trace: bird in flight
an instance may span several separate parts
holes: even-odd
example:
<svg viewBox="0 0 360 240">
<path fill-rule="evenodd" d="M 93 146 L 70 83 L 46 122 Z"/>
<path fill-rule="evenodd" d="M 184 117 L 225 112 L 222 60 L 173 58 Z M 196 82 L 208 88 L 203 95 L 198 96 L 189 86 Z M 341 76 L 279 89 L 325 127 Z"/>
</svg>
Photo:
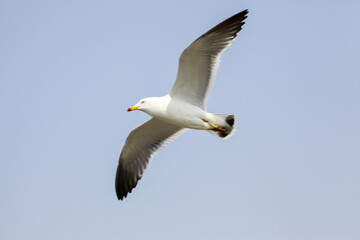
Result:
<svg viewBox="0 0 360 240">
<path fill-rule="evenodd" d="M 215 135 L 223 139 L 229 138 L 235 131 L 235 115 L 207 113 L 206 106 L 210 91 L 214 82 L 219 65 L 222 52 L 229 47 L 241 29 L 247 16 L 248 10 L 245 10 L 227 19 L 214 27 L 190 44 L 183 52 L 180 57 L 177 78 L 171 90 L 167 95 L 160 97 L 152 97 L 142 99 L 137 103 L 126 111 L 140 110 L 152 116 L 150 120 L 132 130 L 127 139 L 120 155 L 115 182 L 116 193 L 119 200 L 123 200 L 134 189 L 141 178 L 149 163 L 154 154 L 160 149 L 189 129 L 206 130 Z"/>
</svg>

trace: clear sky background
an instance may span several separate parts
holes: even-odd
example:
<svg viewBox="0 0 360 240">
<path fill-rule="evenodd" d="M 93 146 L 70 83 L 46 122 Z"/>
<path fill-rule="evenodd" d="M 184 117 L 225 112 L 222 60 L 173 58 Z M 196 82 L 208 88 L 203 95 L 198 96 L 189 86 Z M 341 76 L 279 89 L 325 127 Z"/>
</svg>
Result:
<svg viewBox="0 0 360 240">
<path fill-rule="evenodd" d="M 334 1 L 129 1 L 1 1 L 0 5 L 0 239 L 13 240 L 144 239 L 173 239 L 332 240 L 360 240 L 360 0 Z M 141 112 L 126 113 L 126 109 L 144 97 L 165 95 L 176 78 L 178 58 L 185 47 L 216 24 L 244 9 L 249 9 L 248 19 L 233 45 L 224 53 L 216 82 L 208 104 L 208 111 L 216 113 L 235 113 L 238 117 L 236 135 L 224 141 L 204 131 L 189 131 L 156 155 L 135 190 L 123 201 L 118 201 L 115 194 L 114 181 L 119 154 L 129 132 L 150 117 Z"/>
</svg>

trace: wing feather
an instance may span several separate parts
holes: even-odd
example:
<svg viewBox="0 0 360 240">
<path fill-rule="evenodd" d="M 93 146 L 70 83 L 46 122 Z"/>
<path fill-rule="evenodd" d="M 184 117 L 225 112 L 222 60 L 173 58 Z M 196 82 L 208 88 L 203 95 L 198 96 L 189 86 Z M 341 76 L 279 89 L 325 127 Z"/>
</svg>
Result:
<svg viewBox="0 0 360 240">
<path fill-rule="evenodd" d="M 180 57 L 177 78 L 170 92 L 171 97 L 179 98 L 204 109 L 205 109 L 210 90 L 214 82 L 219 65 L 221 53 L 229 46 L 235 38 L 245 22 L 244 21 L 247 17 L 248 10 L 244 10 L 217 25 L 201 36 L 185 49 Z"/>
<path fill-rule="evenodd" d="M 136 187 L 137 183 L 141 178 L 149 163 L 153 155 L 170 142 L 183 133 L 186 129 L 181 128 L 154 118 L 153 118 L 136 128 L 130 133 L 122 150 L 119 160 L 115 181 L 115 185 L 117 196 L 119 200 L 124 198 Z"/>
</svg>

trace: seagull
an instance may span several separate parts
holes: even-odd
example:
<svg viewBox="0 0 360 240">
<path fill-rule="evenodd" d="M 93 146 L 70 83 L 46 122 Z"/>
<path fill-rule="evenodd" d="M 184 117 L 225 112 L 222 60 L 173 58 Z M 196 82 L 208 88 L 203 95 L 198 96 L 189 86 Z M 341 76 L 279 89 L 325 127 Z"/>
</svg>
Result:
<svg viewBox="0 0 360 240">
<path fill-rule="evenodd" d="M 153 97 L 141 99 L 136 105 L 129 107 L 127 111 L 140 110 L 152 116 L 151 119 L 131 131 L 127 139 L 120 155 L 115 181 L 115 187 L 118 200 L 123 200 L 136 186 L 138 182 L 142 177 L 152 157 L 162 148 L 189 129 L 206 130 L 222 139 L 228 138 L 234 134 L 235 130 L 235 115 L 227 114 L 215 114 L 206 112 L 206 106 L 210 91 L 213 85 L 219 65 L 221 55 L 226 48 L 230 46 L 245 22 L 244 21 L 247 17 L 248 10 L 244 10 L 227 19 L 214 27 L 191 43 L 182 53 L 179 60 L 178 72 L 176 80 L 171 90 L 167 95 L 160 97 Z"/>
</svg>

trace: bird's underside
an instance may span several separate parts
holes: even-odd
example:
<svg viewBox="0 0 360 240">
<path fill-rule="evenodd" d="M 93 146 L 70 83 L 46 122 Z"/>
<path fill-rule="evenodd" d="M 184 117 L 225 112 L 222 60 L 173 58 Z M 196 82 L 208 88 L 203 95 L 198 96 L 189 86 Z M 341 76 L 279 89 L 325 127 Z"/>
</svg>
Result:
<svg viewBox="0 0 360 240">
<path fill-rule="evenodd" d="M 179 65 L 177 78 L 173 86 L 168 95 L 171 98 L 186 102 L 186 104 L 205 111 L 208 97 L 216 76 L 221 54 L 233 41 L 242 27 L 249 11 L 245 10 L 220 23 L 197 39 L 184 50 L 179 60 Z M 136 186 L 142 176 L 154 154 L 188 129 L 183 126 L 175 124 L 176 117 L 175 113 L 171 115 L 174 121 L 166 121 L 167 117 L 165 113 L 164 119 L 153 118 L 136 128 L 129 134 L 121 153 L 117 170 L 115 182 L 116 193 L 119 200 L 125 198 Z M 221 138 L 229 138 L 235 131 L 235 115 L 213 114 L 206 113 L 206 117 L 200 119 L 207 130 Z M 153 112 L 159 108 L 159 104 L 154 104 L 155 99 L 150 98 L 148 99 L 140 100 L 137 105 L 130 107 L 128 111 L 137 110 L 141 110 L 153 116 Z M 187 113 L 191 124 L 192 111 L 191 110 Z"/>
</svg>

